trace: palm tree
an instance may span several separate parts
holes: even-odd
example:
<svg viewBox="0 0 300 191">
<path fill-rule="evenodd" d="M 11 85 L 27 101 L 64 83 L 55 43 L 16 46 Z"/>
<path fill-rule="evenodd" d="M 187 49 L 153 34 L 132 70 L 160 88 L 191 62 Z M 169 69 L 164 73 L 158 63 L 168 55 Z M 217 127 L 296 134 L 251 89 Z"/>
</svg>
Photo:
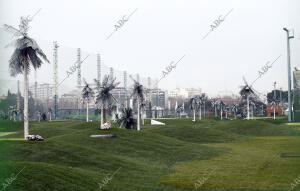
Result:
<svg viewBox="0 0 300 191">
<path fill-rule="evenodd" d="M 254 119 L 254 107 L 256 106 L 254 101 L 252 100 L 250 100 L 250 103 L 249 103 L 251 107 L 251 119 Z"/>
<path fill-rule="evenodd" d="M 145 122 L 144 121 L 144 115 L 146 111 L 146 103 L 144 102 L 140 104 L 141 116 L 142 120 L 142 124 L 143 126 Z"/>
<path fill-rule="evenodd" d="M 218 101 L 216 99 L 211 102 L 212 106 L 214 109 L 215 113 L 215 117 L 217 117 L 217 111 Z"/>
<path fill-rule="evenodd" d="M 134 82 L 132 97 L 133 95 L 136 99 L 137 103 L 137 129 L 139 132 L 140 128 L 140 109 L 141 105 L 139 104 L 142 104 L 144 100 L 144 92 L 143 85 L 142 85 L 137 81 L 132 78 L 132 79 Z"/>
<path fill-rule="evenodd" d="M 5 30 L 12 33 L 16 39 L 6 46 L 14 45 L 15 49 L 9 61 L 10 74 L 14 77 L 19 74 L 24 74 L 24 139 L 28 141 L 29 131 L 28 108 L 28 74 L 30 70 L 30 65 L 32 65 L 35 70 L 41 67 L 43 60 L 49 63 L 49 62 L 46 56 L 38 45 L 34 39 L 30 38 L 27 34 L 28 29 L 28 25 L 32 18 L 26 17 L 28 18 L 21 17 L 20 25 L 19 26 L 19 30 L 11 26 L 5 24 L 4 27 Z"/>
<path fill-rule="evenodd" d="M 220 115 L 222 121 L 223 118 L 223 113 L 224 107 L 225 105 L 223 101 L 219 100 L 217 103 L 220 110 Z"/>
<path fill-rule="evenodd" d="M 53 113 L 52 108 L 49 108 L 48 110 L 49 116 L 49 120 L 51 123 L 52 119 L 52 111 Z"/>
<path fill-rule="evenodd" d="M 225 111 L 225 117 L 227 120 L 228 116 L 229 106 L 225 105 L 224 107 Z"/>
<path fill-rule="evenodd" d="M 196 103 L 199 109 L 199 119 L 202 120 L 202 111 L 203 97 L 201 96 L 197 96 L 196 99 Z"/>
<path fill-rule="evenodd" d="M 176 109 L 176 113 L 178 113 L 181 119 L 181 114 L 184 110 L 184 109 L 183 105 L 178 105 Z"/>
<path fill-rule="evenodd" d="M 83 79 L 84 84 L 85 84 L 82 90 L 82 97 L 85 102 L 86 100 L 86 105 L 87 103 L 86 107 L 87 111 L 86 112 L 86 121 L 89 122 L 89 104 L 90 100 L 94 97 L 94 92 L 93 90 L 86 81 L 87 80 Z"/>
<path fill-rule="evenodd" d="M 231 110 L 234 114 L 235 120 L 237 118 L 236 115 L 238 107 L 236 104 L 233 104 Z"/>
<path fill-rule="evenodd" d="M 39 110 L 37 113 L 38 120 L 40 123 L 41 113 Z"/>
<path fill-rule="evenodd" d="M 276 117 L 276 103 L 274 99 L 271 103 L 271 109 L 273 109 L 273 118 L 275 121 Z"/>
<path fill-rule="evenodd" d="M 119 125 L 120 124 L 119 128 L 122 128 L 124 125 L 126 129 L 132 129 L 130 128 L 134 127 L 135 123 L 133 116 L 133 114 L 132 109 L 128 107 L 129 108 L 127 108 L 122 109 L 122 111 L 120 119 L 118 121 Z"/>
<path fill-rule="evenodd" d="M 207 95 L 204 93 L 202 93 L 201 98 L 203 106 L 204 111 L 203 115 L 204 113 L 204 118 L 206 115 L 206 103 L 208 99 Z"/>
<path fill-rule="evenodd" d="M 94 80 L 96 83 L 96 89 L 97 93 L 96 98 L 96 105 L 101 108 L 101 123 L 100 130 L 105 121 L 106 121 L 105 116 L 105 109 L 107 109 L 113 102 L 117 102 L 117 101 L 113 96 L 111 92 L 114 89 L 119 85 L 119 82 L 115 82 L 117 78 L 113 78 L 108 75 L 105 75 L 103 79 L 102 84 L 97 80 L 96 79 Z"/>
<path fill-rule="evenodd" d="M 11 117 L 10 118 L 14 120 L 12 121 L 16 121 L 16 117 L 18 113 L 18 111 L 16 107 L 14 106 L 10 106 L 9 109 L 9 113 Z"/>
<path fill-rule="evenodd" d="M 196 102 L 196 98 L 191 98 L 189 102 L 190 104 L 189 103 L 190 107 L 190 108 L 193 112 L 193 120 L 191 120 L 195 122 L 196 119 L 195 118 L 195 112 L 197 104 Z"/>
<path fill-rule="evenodd" d="M 250 114 L 249 101 L 251 95 L 255 95 L 254 90 L 253 90 L 251 85 L 250 87 L 244 78 L 243 77 L 245 85 L 243 86 L 241 86 L 241 88 L 240 92 L 239 92 L 243 99 L 245 99 L 246 97 L 247 101 L 247 120 L 251 119 L 250 118 Z"/>
</svg>

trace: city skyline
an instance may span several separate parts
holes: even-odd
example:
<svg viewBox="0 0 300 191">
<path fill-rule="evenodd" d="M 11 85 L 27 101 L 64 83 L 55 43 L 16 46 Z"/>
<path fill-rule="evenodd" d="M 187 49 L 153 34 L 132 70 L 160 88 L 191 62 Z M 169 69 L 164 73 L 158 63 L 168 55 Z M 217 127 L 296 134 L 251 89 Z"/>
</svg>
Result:
<svg viewBox="0 0 300 191">
<path fill-rule="evenodd" d="M 300 2 L 292 1 L 288 4 L 283 1 L 266 1 L 262 2 L 254 1 L 243 3 L 236 1 L 223 2 L 219 1 L 201 3 L 193 1 L 183 9 L 180 5 L 184 2 L 181 0 L 169 7 L 168 2 L 158 3 L 158 1 L 143 3 L 136 1 L 129 1 L 113 9 L 113 2 L 98 3 L 94 1 L 87 3 L 72 2 L 72 7 L 66 16 L 63 10 L 68 7 L 68 3 L 46 2 L 42 3 L 38 2 L 26 4 L 18 1 L 9 1 L 1 0 L 1 5 L 0 25 L 7 23 L 17 27 L 20 16 L 31 14 L 41 9 L 31 26 L 29 34 L 35 38 L 50 60 L 51 64 L 45 64 L 38 72 L 37 79 L 39 83 L 53 83 L 53 58 L 53 41 L 58 41 L 59 47 L 58 53 L 59 81 L 64 78 L 67 70 L 76 60 L 76 48 L 82 48 L 82 57 L 89 56 L 82 66 L 82 76 L 90 82 L 97 77 L 96 70 L 96 53 L 101 54 L 103 62 L 107 67 L 112 67 L 116 70 L 123 71 L 133 74 L 139 73 L 141 77 L 156 79 L 160 79 L 165 69 L 171 62 L 175 62 L 185 55 L 175 68 L 159 82 L 159 87 L 163 89 L 173 89 L 177 87 L 200 88 L 210 95 L 227 94 L 223 92 L 238 94 L 239 86 L 243 85 L 243 75 L 250 84 L 257 78 L 259 70 L 268 62 L 272 62 L 281 55 L 272 68 L 254 84 L 254 88 L 263 94 L 273 89 L 272 84 L 276 80 L 279 87 L 287 90 L 286 61 L 286 44 L 285 33 L 281 27 L 294 28 L 296 38 L 291 40 L 291 59 L 292 67 L 299 66 L 300 57 L 296 54 L 300 49 L 299 30 L 300 32 L 299 19 L 296 14 Z M 7 62 L 13 49 L 4 47 L 10 40 L 9 34 L 0 29 L 0 46 L 1 79 L 9 87 L 16 90 L 17 79 L 22 79 L 21 75 L 14 79 L 8 76 L 8 66 Z M 126 23 L 107 40 L 105 39 L 122 16 L 130 13 L 135 12 Z M 76 73 L 59 88 L 59 94 L 69 87 L 71 91 L 76 85 Z M 202 40 L 214 21 L 221 15 L 229 13 L 220 25 Z M 77 14 L 80 8 L 91 10 L 84 15 Z M 169 16 L 164 18 L 162 8 L 168 10 Z M 33 71 L 30 75 L 30 84 L 34 83 Z M 49 14 L 55 7 L 57 15 Z M 104 10 L 105 6 L 111 8 L 111 13 Z M 156 14 L 151 14 L 151 9 L 155 10 Z M 64 15 L 65 19 L 57 20 Z M 99 21 L 94 17 L 99 16 Z M 146 33 L 149 38 L 145 38 Z"/>
</svg>

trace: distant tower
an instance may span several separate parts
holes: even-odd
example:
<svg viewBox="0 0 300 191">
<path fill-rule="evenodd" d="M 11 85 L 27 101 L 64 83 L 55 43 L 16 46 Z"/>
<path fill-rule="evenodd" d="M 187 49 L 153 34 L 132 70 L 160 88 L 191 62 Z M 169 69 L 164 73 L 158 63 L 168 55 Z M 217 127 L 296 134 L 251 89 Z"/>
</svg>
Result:
<svg viewBox="0 0 300 191">
<path fill-rule="evenodd" d="M 151 88 L 151 78 L 149 77 L 147 78 L 148 88 L 148 95 L 149 93 L 148 97 L 148 101 L 151 102 L 151 97 L 152 93 Z"/>
<path fill-rule="evenodd" d="M 97 79 L 101 84 L 101 59 L 100 54 L 97 54 Z"/>
<path fill-rule="evenodd" d="M 57 119 L 58 115 L 58 75 L 57 71 L 58 65 L 58 61 L 57 57 L 58 57 L 57 51 L 59 46 L 58 45 L 56 41 L 53 43 L 54 47 L 53 60 L 54 65 L 53 63 L 54 69 L 54 85 L 53 89 L 54 99 L 54 119 Z"/>
<path fill-rule="evenodd" d="M 114 70 L 111 66 L 110 68 L 110 76 L 113 80 L 114 76 Z"/>
<path fill-rule="evenodd" d="M 47 86 L 46 93 L 46 112 L 48 112 L 49 106 L 49 84 L 47 84 L 46 88 Z"/>
<path fill-rule="evenodd" d="M 160 102 L 159 104 L 159 95 L 158 82 L 159 82 L 157 78 L 156 80 L 156 84 L 155 82 L 156 86 L 157 87 L 155 87 L 157 91 L 156 94 L 156 106 L 159 106 Z"/>
<path fill-rule="evenodd" d="M 148 88 L 151 89 L 151 77 L 149 77 L 147 78 L 148 84 Z"/>
<path fill-rule="evenodd" d="M 125 102 L 125 107 L 127 108 L 128 107 L 128 103 L 127 88 L 127 72 L 125 71 L 123 72 L 124 80 L 124 88 Z"/>
<path fill-rule="evenodd" d="M 77 98 L 78 106 L 78 114 L 80 114 L 81 104 L 81 50 L 79 47 L 77 50 L 77 67 L 78 73 L 77 80 L 78 94 Z"/>
</svg>

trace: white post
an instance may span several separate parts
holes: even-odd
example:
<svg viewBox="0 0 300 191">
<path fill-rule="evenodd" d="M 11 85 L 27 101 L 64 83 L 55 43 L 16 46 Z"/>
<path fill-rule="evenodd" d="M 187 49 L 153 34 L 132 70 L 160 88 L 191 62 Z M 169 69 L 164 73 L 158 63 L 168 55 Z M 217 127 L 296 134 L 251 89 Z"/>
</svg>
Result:
<svg viewBox="0 0 300 191">
<path fill-rule="evenodd" d="M 138 110 L 137 119 L 137 129 L 139 132 L 140 128 L 140 109 L 139 98 L 137 98 L 137 104 L 138 102 L 137 107 L 137 112 Z"/>
<path fill-rule="evenodd" d="M 102 125 L 104 124 L 104 106 L 102 106 L 101 109 L 101 118 L 100 129 L 102 129 Z"/>
<path fill-rule="evenodd" d="M 216 106 L 214 106 L 215 108 L 215 117 L 217 117 L 217 110 Z"/>
<path fill-rule="evenodd" d="M 193 120 L 195 123 L 195 109 L 193 109 Z"/>
<path fill-rule="evenodd" d="M 51 111 L 50 114 L 50 123 L 52 119 L 51 118 Z"/>
<path fill-rule="evenodd" d="M 201 104 L 200 107 L 199 119 L 202 120 L 202 115 Z"/>
<path fill-rule="evenodd" d="M 24 139 L 27 140 L 29 133 L 29 129 L 28 112 L 28 63 L 29 65 L 28 61 L 25 61 L 24 66 Z"/>
<path fill-rule="evenodd" d="M 223 118 L 223 110 L 221 106 L 221 121 Z"/>
<path fill-rule="evenodd" d="M 272 107 L 274 108 L 273 115 L 273 119 L 275 120 L 276 119 L 276 115 L 275 114 L 276 110 L 275 106 Z"/>
<path fill-rule="evenodd" d="M 249 95 L 247 95 L 247 120 L 251 119 L 250 118 L 250 116 L 249 109 L 250 109 L 249 106 Z"/>
<path fill-rule="evenodd" d="M 87 100 L 87 115 L 86 113 L 87 117 L 86 115 L 86 121 L 89 122 L 89 115 L 88 117 L 89 113 L 89 102 Z"/>
</svg>

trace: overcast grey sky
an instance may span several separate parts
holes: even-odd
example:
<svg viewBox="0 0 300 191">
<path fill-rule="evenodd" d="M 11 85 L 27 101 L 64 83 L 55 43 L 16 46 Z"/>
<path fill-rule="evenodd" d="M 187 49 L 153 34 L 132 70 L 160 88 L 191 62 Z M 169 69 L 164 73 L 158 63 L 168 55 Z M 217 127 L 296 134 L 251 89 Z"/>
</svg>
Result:
<svg viewBox="0 0 300 191">
<path fill-rule="evenodd" d="M 38 9 L 43 8 L 30 25 L 29 35 L 36 39 L 52 62 L 52 42 L 57 41 L 62 46 L 59 53 L 59 81 L 63 79 L 67 69 L 76 59 L 76 48 L 80 47 L 84 51 L 83 57 L 88 54 L 92 54 L 82 66 L 82 76 L 89 81 L 96 77 L 96 53 L 100 53 L 105 64 L 121 71 L 126 70 L 130 73 L 138 73 L 142 76 L 156 78 L 161 78 L 163 69 L 172 61 L 176 61 L 185 55 L 176 68 L 159 83 L 159 87 L 167 89 L 178 87 L 199 87 L 211 95 L 224 91 L 237 93 L 242 82 L 242 75 L 250 82 L 257 78 L 259 70 L 267 61 L 271 62 L 281 55 L 272 68 L 260 79 L 254 85 L 255 89 L 262 92 L 271 90 L 273 81 L 277 81 L 278 87 L 287 88 L 287 81 L 286 34 L 281 28 L 286 27 L 295 29 L 295 39 L 291 39 L 291 55 L 292 67 L 296 66 L 300 67 L 300 37 L 300 0 L 207 0 L 203 1 L 195 0 L 153 0 L 149 1 L 131 0 L 74 0 L 70 1 L 54 0 L 49 1 L 37 0 L 0 0 L 0 26 L 5 23 L 17 27 L 19 23 L 19 17 L 30 14 L 34 14 Z M 0 80 L 6 80 L 4 85 L 14 88 L 15 82 L 10 80 L 22 79 L 22 75 L 11 79 L 8 74 L 8 60 L 14 48 L 3 49 L 10 40 L 10 36 L 0 29 Z M 52 83 L 52 65 L 46 64 L 39 70 L 38 81 Z M 107 40 L 107 36 L 114 30 L 114 26 L 124 15 L 128 15 L 137 8 L 137 10 L 124 25 Z M 232 8 L 233 10 L 218 27 L 204 39 L 214 21 L 221 15 L 228 13 Z M 62 87 L 73 89 L 76 82 L 76 75 L 65 81 Z M 33 80 L 33 72 L 29 79 Z"/>
</svg>

